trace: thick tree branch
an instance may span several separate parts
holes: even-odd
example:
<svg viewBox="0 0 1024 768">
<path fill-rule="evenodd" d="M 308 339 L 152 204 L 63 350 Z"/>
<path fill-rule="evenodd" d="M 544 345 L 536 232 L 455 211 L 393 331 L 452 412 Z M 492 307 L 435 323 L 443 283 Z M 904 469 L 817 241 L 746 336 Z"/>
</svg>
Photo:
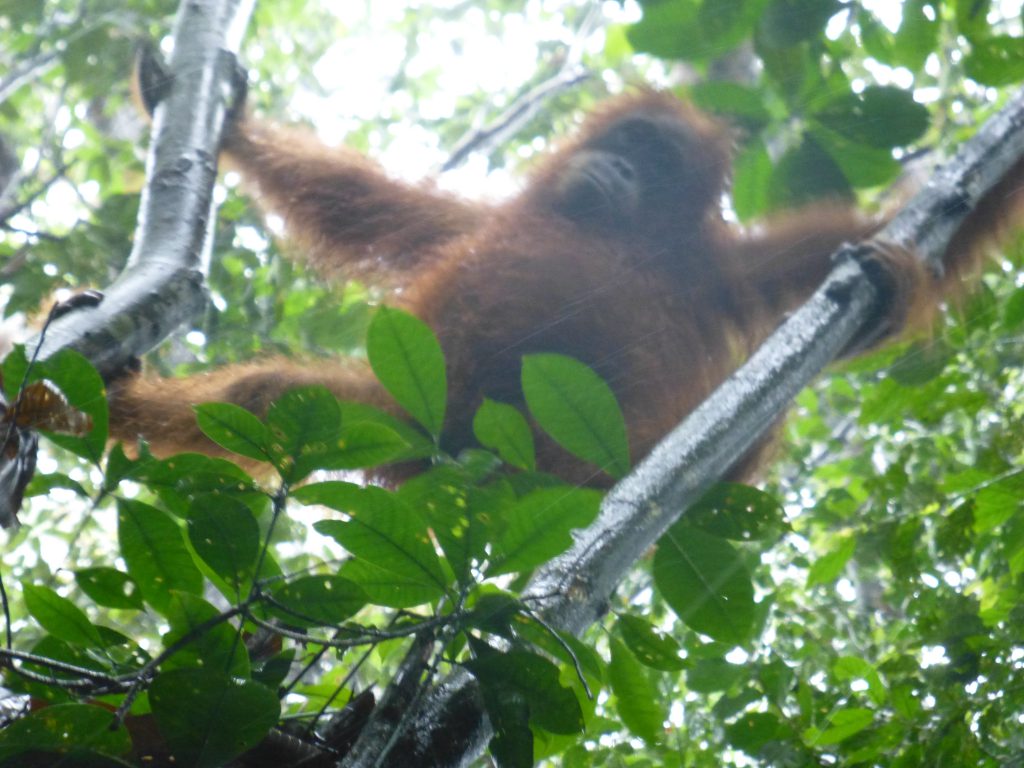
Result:
<svg viewBox="0 0 1024 768">
<path fill-rule="evenodd" d="M 212 193 L 217 171 L 217 154 L 232 92 L 236 53 L 251 10 L 251 0 L 212 0 L 201 3 L 182 2 L 174 29 L 175 49 L 169 65 L 174 84 L 155 112 L 152 141 L 147 163 L 147 184 L 143 192 L 134 245 L 125 270 L 107 290 L 100 306 L 73 311 L 52 325 L 38 350 L 41 360 L 68 346 L 87 356 L 105 378 L 121 372 L 132 358 L 152 348 L 183 322 L 191 318 L 204 304 L 203 277 L 213 232 Z"/>
<path fill-rule="evenodd" d="M 573 547 L 537 572 L 524 595 L 535 598 L 544 619 L 558 629 L 578 633 L 602 616 L 609 597 L 628 570 L 688 508 L 741 457 L 771 425 L 793 397 L 852 341 L 871 318 L 881 294 L 859 263 L 839 253 L 835 270 L 812 298 L 767 340 L 755 355 L 656 447 L 649 456 L 607 494 L 596 522 L 576 535 Z M 913 249 L 931 266 L 938 267 L 954 233 L 983 198 L 1024 156 L 1024 90 L 976 133 L 877 237 Z M 455 672 L 437 686 L 422 705 L 402 741 L 379 765 L 459 766 L 469 763 L 484 747 L 492 734 L 475 680 L 465 672 Z M 371 765 L 363 761 L 343 765 Z"/>
</svg>

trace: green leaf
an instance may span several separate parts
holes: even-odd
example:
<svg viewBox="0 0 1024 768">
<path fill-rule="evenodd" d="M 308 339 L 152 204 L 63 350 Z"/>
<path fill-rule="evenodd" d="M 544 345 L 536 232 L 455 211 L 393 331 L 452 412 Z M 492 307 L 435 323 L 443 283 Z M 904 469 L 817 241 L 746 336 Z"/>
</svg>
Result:
<svg viewBox="0 0 1024 768">
<path fill-rule="evenodd" d="M 275 693 L 258 683 L 234 679 L 215 669 L 197 670 L 165 671 L 155 679 L 149 691 L 149 700 L 161 733 L 174 753 L 177 763 L 198 768 L 218 768 L 259 742 L 277 721 L 280 714 L 280 707 Z"/>
<path fill-rule="evenodd" d="M 240 593 L 245 585 L 252 577 L 259 551 L 260 537 L 258 524 L 250 509 L 236 499 L 221 495 L 206 494 L 196 497 L 191 506 L 187 523 L 189 540 L 196 553 L 213 571 L 230 584 Z"/>
<path fill-rule="evenodd" d="M 108 709 L 93 705 L 69 703 L 44 707 L 7 723 L 0 733 L 0 762 L 13 767 L 21 763 L 7 762 L 26 752 L 55 752 L 65 756 L 64 760 L 56 760 L 46 765 L 88 765 L 80 759 L 95 755 L 118 757 L 125 756 L 132 747 L 127 729 L 115 727 L 115 714 Z M 44 764 L 33 760 L 32 765 Z"/>
<path fill-rule="evenodd" d="M 200 597 L 182 592 L 172 592 L 168 597 L 167 607 L 164 612 L 168 619 L 171 629 L 162 637 L 165 649 L 187 636 L 192 639 L 164 662 L 163 669 L 176 668 L 202 668 L 221 672 L 226 671 L 235 677 L 246 678 L 250 675 L 250 664 L 245 644 L 240 642 L 237 630 L 226 621 L 217 621 L 222 612 Z"/>
<path fill-rule="evenodd" d="M 686 673 L 687 688 L 697 693 L 706 694 L 726 691 L 750 673 L 744 666 L 730 663 L 724 659 L 717 658 L 699 659 Z"/>
<path fill-rule="evenodd" d="M 139 470 L 143 462 L 133 460 L 128 458 L 121 443 L 116 443 L 107 454 L 106 467 L 104 474 L 104 489 L 110 492 L 114 492 L 121 480 L 131 477 L 135 472 Z"/>
<path fill-rule="evenodd" d="M 686 512 L 687 523 L 715 536 L 740 541 L 776 539 L 786 528 L 782 506 L 778 499 L 763 491 L 740 483 L 717 483 L 703 497 Z"/>
<path fill-rule="evenodd" d="M 914 72 L 921 71 L 928 57 L 939 49 L 938 37 L 939 33 L 938 4 L 935 0 L 905 0 L 902 7 L 902 21 L 894 36 L 893 63 L 903 66 Z M 891 125 L 898 126 L 900 121 L 893 119 Z M 926 12 L 925 6 L 930 6 L 931 15 Z"/>
<path fill-rule="evenodd" d="M 358 585 L 366 596 L 367 602 L 376 605 L 400 609 L 433 603 L 442 596 L 443 590 L 433 583 L 411 576 L 403 576 L 360 559 L 353 558 L 347 561 L 339 570 L 340 576 Z"/>
<path fill-rule="evenodd" d="M 862 680 L 868 684 L 868 694 L 874 704 L 880 706 L 888 700 L 888 693 L 876 667 L 860 657 L 849 656 L 842 656 L 835 661 L 832 667 L 833 673 L 839 681 Z"/>
<path fill-rule="evenodd" d="M 957 30 L 970 40 L 972 44 L 989 36 L 992 30 L 987 21 L 987 17 L 991 4 L 991 0 L 954 0 L 956 23 Z"/>
<path fill-rule="evenodd" d="M 772 167 L 771 159 L 763 142 L 759 140 L 753 140 L 744 147 L 734 161 L 733 170 L 732 202 L 740 221 L 747 221 L 768 211 L 771 193 Z"/>
<path fill-rule="evenodd" d="M 1024 478 L 1020 475 L 1013 475 L 990 484 L 980 490 L 975 497 L 973 528 L 976 533 L 983 533 L 998 529 L 1018 514 L 1024 499 Z"/>
<path fill-rule="evenodd" d="M 195 406 L 198 425 L 203 433 L 214 442 L 229 451 L 245 457 L 267 462 L 270 437 L 268 429 L 254 414 L 239 406 L 229 403 L 205 403 Z"/>
<path fill-rule="evenodd" d="M 487 570 L 489 576 L 530 570 L 566 550 L 572 544 L 571 529 L 585 527 L 596 517 L 602 496 L 597 490 L 559 486 L 535 491 L 521 499 L 505 513 L 505 527 L 493 543 L 494 553 L 491 566 Z"/>
<path fill-rule="evenodd" d="M 785 153 L 775 166 L 771 181 L 771 188 L 775 191 L 771 198 L 772 210 L 779 210 L 794 207 L 824 198 L 849 198 L 851 194 L 850 184 L 842 170 L 831 155 L 811 136 L 805 136 L 801 144 Z"/>
<path fill-rule="evenodd" d="M 145 606 L 138 586 L 127 574 L 110 567 L 94 567 L 76 570 L 75 575 L 76 582 L 81 590 L 96 603 L 105 607 L 126 610 L 140 610 Z"/>
<path fill-rule="evenodd" d="M 482 561 L 489 538 L 485 525 L 488 520 L 504 519 L 505 511 L 515 500 L 511 489 L 502 482 L 486 488 L 474 487 L 466 472 L 459 468 L 448 465 L 437 467 L 419 475 L 404 483 L 397 494 L 407 507 L 422 514 L 433 531 L 452 569 L 463 583 L 470 582 L 472 563 Z"/>
<path fill-rule="evenodd" d="M 646 621 L 638 617 L 622 613 L 617 619 L 618 629 L 627 646 L 639 662 L 648 667 L 663 671 L 678 671 L 687 667 L 687 661 L 679 656 L 680 646 L 672 637 L 663 633 Z"/>
<path fill-rule="evenodd" d="M 871 710 L 864 708 L 847 708 L 834 711 L 829 719 L 829 726 L 823 730 L 812 728 L 806 730 L 803 735 L 806 743 L 821 746 L 837 744 L 859 733 L 870 726 L 874 720 L 874 715 Z"/>
<path fill-rule="evenodd" d="M 856 548 L 856 538 L 852 536 L 845 536 L 840 539 L 837 547 L 827 554 L 814 561 L 809 570 L 807 581 L 807 587 L 833 582 L 839 576 L 853 555 Z"/>
<path fill-rule="evenodd" d="M 343 425 L 331 448 L 315 458 L 317 469 L 342 470 L 370 468 L 406 458 L 411 445 L 392 429 L 381 424 L 364 422 L 350 425 Z"/>
<path fill-rule="evenodd" d="M 774 714 L 763 712 L 754 712 L 746 711 L 737 720 L 726 727 L 726 735 L 730 744 L 752 756 L 758 756 L 763 748 L 772 743 L 786 742 L 794 739 L 795 735 L 791 727 Z"/>
<path fill-rule="evenodd" d="M 888 183 L 897 177 L 901 169 L 899 162 L 892 155 L 892 151 L 887 148 L 878 148 L 855 142 L 818 124 L 811 122 L 808 133 L 819 147 L 825 151 L 841 171 L 851 186 L 859 188 L 877 186 Z"/>
<path fill-rule="evenodd" d="M 531 471 L 535 469 L 535 457 L 533 436 L 527 421 L 515 407 L 486 398 L 475 414 L 473 425 L 474 434 L 481 444 L 496 451 L 507 464 Z"/>
<path fill-rule="evenodd" d="M 771 120 L 771 116 L 764 102 L 764 95 L 762 91 L 727 81 L 715 80 L 695 84 L 689 90 L 689 95 L 695 105 L 704 110 L 729 117 L 731 123 L 739 123 L 749 131 L 757 131 Z"/>
<path fill-rule="evenodd" d="M 1006 330 L 1017 330 L 1024 322 L 1024 287 L 1016 289 L 1004 303 L 1003 312 L 1003 324 Z"/>
<path fill-rule="evenodd" d="M 963 60 L 963 67 L 967 76 L 981 84 L 996 87 L 1016 83 L 1024 79 L 1024 38 L 1008 36 L 994 36 L 983 40 L 977 40 L 973 43 L 971 51 Z"/>
<path fill-rule="evenodd" d="M 888 367 L 887 372 L 890 378 L 904 386 L 914 387 L 923 385 L 939 376 L 953 357 L 953 353 L 941 338 L 924 343 L 920 342 L 912 343 L 905 352 Z"/>
<path fill-rule="evenodd" d="M 722 642 L 737 645 L 747 641 L 753 628 L 755 605 L 751 578 L 738 551 L 728 542 L 678 522 L 660 540 L 654 557 L 653 572 L 655 584 L 671 608 L 687 626 Z"/>
<path fill-rule="evenodd" d="M 56 472 L 45 475 L 34 475 L 26 488 L 23 497 L 28 498 L 36 496 L 47 496 L 53 490 L 58 488 L 71 490 L 78 496 L 87 500 L 91 495 L 80 483 L 63 473 Z"/>
<path fill-rule="evenodd" d="M 621 477 L 629 471 L 630 464 L 625 422 L 614 395 L 606 383 L 587 366 L 571 358 L 554 354 L 536 354 L 523 357 L 522 388 L 529 410 L 540 426 L 564 448 L 575 455 L 598 466 L 614 477 Z"/>
<path fill-rule="evenodd" d="M 448 583 L 429 537 L 425 522 L 421 516 L 403 505 L 393 494 L 376 487 L 361 487 L 348 483 L 335 481 L 310 485 L 295 491 L 294 498 L 306 504 L 321 504 L 349 514 L 349 521 L 327 520 L 317 522 L 313 527 L 320 533 L 333 538 L 355 556 L 399 575 L 422 580 L 442 591 Z"/>
<path fill-rule="evenodd" d="M 842 8 L 839 0 L 771 0 L 760 20 L 758 39 L 760 44 L 773 48 L 785 48 L 794 46 L 801 42 L 817 37 L 822 34 L 829 19 Z"/>
<path fill-rule="evenodd" d="M 501 653 L 491 650 L 465 662 L 466 667 L 480 683 L 489 712 L 493 704 L 513 696 L 521 698 L 527 704 L 530 723 L 553 733 L 570 735 L 580 733 L 584 726 L 582 711 L 572 689 L 560 685 L 558 668 L 550 661 L 539 655 L 519 650 Z"/>
<path fill-rule="evenodd" d="M 358 584 L 345 578 L 327 575 L 309 575 L 287 582 L 272 591 L 272 598 L 281 608 L 274 607 L 272 611 L 288 624 L 301 627 L 336 626 L 359 611 L 367 603 L 367 595 Z"/>
<path fill-rule="evenodd" d="M 930 117 L 927 107 L 916 102 L 912 92 L 893 86 L 869 86 L 859 93 L 845 92 L 829 100 L 813 113 L 814 117 L 829 130 L 853 143 L 881 149 L 887 149 L 908 144 L 920 138 L 929 127 Z"/>
<path fill-rule="evenodd" d="M 59 595 L 49 587 L 24 583 L 22 587 L 23 594 L 27 610 L 45 630 L 55 637 L 70 644 L 90 648 L 99 648 L 103 646 L 98 630 L 89 620 L 85 613 L 69 600 Z"/>
<path fill-rule="evenodd" d="M 336 397 L 325 387 L 319 385 L 298 388 L 287 391 L 269 406 L 266 422 L 270 437 L 268 447 L 276 467 L 286 481 L 290 483 L 297 482 L 319 467 L 318 458 L 333 449 L 337 440 L 341 423 L 341 411 Z"/>
<path fill-rule="evenodd" d="M 175 590 L 197 594 L 202 592 L 203 579 L 185 545 L 181 528 L 164 512 L 138 501 L 127 499 L 118 499 L 118 532 L 121 554 L 125 561 L 129 575 L 134 579 L 146 601 L 162 613 L 167 609 L 170 599 L 169 590 Z"/>
<path fill-rule="evenodd" d="M 370 324 L 367 334 L 367 354 L 372 368 L 381 383 L 402 407 L 407 411 L 435 437 L 440 435 L 444 420 L 447 387 L 444 359 L 439 343 L 430 328 L 421 321 L 406 312 L 382 306 Z"/>
<path fill-rule="evenodd" d="M 140 465 L 134 477 L 156 493 L 169 511 L 182 518 L 187 518 L 193 500 L 200 495 L 212 494 L 232 497 L 242 501 L 256 510 L 269 505 L 268 497 L 244 470 L 228 460 L 194 453 L 185 453 L 172 456 L 165 460 L 150 460 Z"/>
<path fill-rule="evenodd" d="M 360 403 L 339 401 L 343 428 L 343 440 L 357 427 L 368 426 L 382 426 L 395 433 L 408 446 L 393 460 L 412 460 L 432 457 L 435 452 L 435 445 L 424 433 L 413 425 L 371 406 Z M 361 467 L 330 467 L 340 469 Z M 370 466 L 369 462 L 361 466 Z"/>
<path fill-rule="evenodd" d="M 659 58 L 696 59 L 715 51 L 701 36 L 697 16 L 699 6 L 692 2 L 662 2 L 644 4 L 642 20 L 628 28 L 627 37 L 634 50 L 639 53 L 649 53 Z"/>
<path fill-rule="evenodd" d="M 665 712 L 658 706 L 661 696 L 657 688 L 652 681 L 649 674 L 623 643 L 613 637 L 609 639 L 611 659 L 608 669 L 608 677 L 611 688 L 616 697 L 616 707 L 623 722 L 630 731 L 650 744 L 655 744 L 660 741 L 664 730 Z"/>
</svg>

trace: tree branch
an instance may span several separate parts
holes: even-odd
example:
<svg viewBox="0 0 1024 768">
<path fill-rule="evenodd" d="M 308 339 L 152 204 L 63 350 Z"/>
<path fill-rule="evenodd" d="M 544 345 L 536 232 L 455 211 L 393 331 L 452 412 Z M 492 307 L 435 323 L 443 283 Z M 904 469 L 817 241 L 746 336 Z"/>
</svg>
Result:
<svg viewBox="0 0 1024 768">
<path fill-rule="evenodd" d="M 212 0 L 202 3 L 182 3 L 174 29 L 175 46 L 169 69 L 173 80 L 170 92 L 155 112 L 151 147 L 147 161 L 147 183 L 142 195 L 134 245 L 125 270 L 106 291 L 104 301 L 97 307 L 73 311 L 53 324 L 39 347 L 39 359 L 45 359 L 67 346 L 85 355 L 106 378 L 123 371 L 132 358 L 148 351 L 203 307 L 205 300 L 203 279 L 212 239 L 214 213 L 211 195 L 217 172 L 217 156 L 232 91 L 235 57 L 241 38 L 251 12 L 252 0 Z"/>
</svg>

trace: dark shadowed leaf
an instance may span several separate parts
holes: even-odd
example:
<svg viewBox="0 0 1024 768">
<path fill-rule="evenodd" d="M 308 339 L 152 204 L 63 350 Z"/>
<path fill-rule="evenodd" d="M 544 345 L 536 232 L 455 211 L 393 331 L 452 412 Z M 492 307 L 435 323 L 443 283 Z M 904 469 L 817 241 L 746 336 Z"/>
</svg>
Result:
<svg viewBox="0 0 1024 768">
<path fill-rule="evenodd" d="M 66 757 L 55 757 L 46 765 L 88 765 L 89 754 L 124 757 L 132 746 L 128 732 L 122 727 L 116 729 L 114 713 L 107 709 L 92 705 L 71 703 L 44 707 L 6 725 L 0 732 L 0 760 L 5 766 L 30 765 L 29 761 L 15 763 L 12 759 L 26 752 L 54 752 Z M 93 765 L 109 765 L 97 758 Z M 35 766 L 43 763 L 31 762 Z"/>
<path fill-rule="evenodd" d="M 481 684 L 489 710 L 491 700 L 500 700 L 513 696 L 526 701 L 530 723 L 553 733 L 566 734 L 576 734 L 583 730 L 583 716 L 574 692 L 560 683 L 558 667 L 545 658 L 536 654 L 518 650 L 507 653 L 487 652 L 466 662 L 466 666 Z"/>
<path fill-rule="evenodd" d="M 309 575 L 287 582 L 272 591 L 272 598 L 281 606 L 272 610 L 288 624 L 307 627 L 337 625 L 355 614 L 367 601 L 367 595 L 360 586 L 346 578 L 327 575 Z"/>
<path fill-rule="evenodd" d="M 626 614 L 618 615 L 618 628 L 626 645 L 641 664 L 651 668 L 663 671 L 679 671 L 687 666 L 687 661 L 679 656 L 680 647 L 674 638 L 659 631 L 648 622 L 638 617 Z"/>
<path fill-rule="evenodd" d="M 166 661 L 163 669 L 176 668 L 204 668 L 220 671 L 226 670 L 235 677 L 248 678 L 250 670 L 248 653 L 244 644 L 240 643 L 237 631 L 229 622 L 217 620 L 221 613 L 211 604 L 198 596 L 182 592 L 173 592 L 169 597 L 165 615 L 169 618 L 170 630 L 163 636 L 163 644 L 167 647 L 186 637 L 193 638 Z"/>
<path fill-rule="evenodd" d="M 814 743 L 824 745 L 832 745 L 837 744 L 861 732 L 872 724 L 874 717 L 873 712 L 867 708 L 853 707 L 834 711 L 828 719 L 828 725 L 825 729 L 811 728 L 807 729 L 803 735 L 805 740 Z"/>
<path fill-rule="evenodd" d="M 376 566 L 365 560 L 354 558 L 347 561 L 338 572 L 340 576 L 358 585 L 365 595 L 368 603 L 393 608 L 407 608 L 431 603 L 443 596 L 443 589 L 434 583 L 417 577 L 397 574 L 393 571 Z"/>
<path fill-rule="evenodd" d="M 255 518 L 249 508 L 236 499 L 221 495 L 206 494 L 197 497 L 192 503 L 187 522 L 188 536 L 193 548 L 208 566 L 238 591 L 242 590 L 244 584 L 252 577 L 259 548 L 259 529 Z"/>
<path fill-rule="evenodd" d="M 281 710 L 276 695 L 259 683 L 232 678 L 215 669 L 202 670 L 175 670 L 160 674 L 154 681 L 149 693 L 149 699 L 160 729 L 174 753 L 177 764 L 206 768 L 218 768 L 260 741 L 277 721 Z"/>
<path fill-rule="evenodd" d="M 83 592 L 99 605 L 106 607 L 125 610 L 142 609 L 144 605 L 138 586 L 129 575 L 113 568 L 103 566 L 75 570 L 76 583 Z"/>
<path fill-rule="evenodd" d="M 739 541 L 766 540 L 778 537 L 786 528 L 782 506 L 776 498 L 756 488 L 738 483 L 718 483 L 687 511 L 685 516 L 688 524 L 713 535 Z"/>
</svg>

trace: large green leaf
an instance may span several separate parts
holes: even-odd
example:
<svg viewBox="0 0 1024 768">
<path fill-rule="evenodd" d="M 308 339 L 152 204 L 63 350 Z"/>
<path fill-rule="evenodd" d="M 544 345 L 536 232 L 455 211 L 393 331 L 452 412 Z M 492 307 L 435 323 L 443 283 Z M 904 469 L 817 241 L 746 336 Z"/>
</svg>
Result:
<svg viewBox="0 0 1024 768">
<path fill-rule="evenodd" d="M 333 447 L 339 435 L 341 415 L 337 398 L 324 386 L 310 386 L 288 390 L 272 403 L 267 414 L 266 423 L 270 438 L 268 447 L 275 465 L 285 480 L 292 483 L 297 482 L 319 466 L 317 459 Z"/>
<path fill-rule="evenodd" d="M 687 511 L 686 517 L 688 524 L 719 537 L 740 541 L 761 540 L 771 540 L 778 537 L 786 528 L 782 506 L 776 498 L 756 488 L 738 483 L 717 483 Z"/>
<path fill-rule="evenodd" d="M 392 608 L 409 608 L 434 602 L 442 596 L 443 590 L 432 582 L 410 575 L 401 575 L 358 558 L 351 558 L 339 569 L 339 576 L 356 584 L 360 587 L 369 603 Z"/>
<path fill-rule="evenodd" d="M 118 534 L 121 554 L 127 566 L 128 573 L 138 585 L 146 601 L 162 613 L 169 605 L 171 589 L 200 595 L 204 581 L 185 545 L 181 529 L 166 513 L 136 500 L 118 499 Z"/>
<path fill-rule="evenodd" d="M 279 719 L 280 708 L 277 696 L 270 690 L 257 682 L 237 680 L 216 669 L 189 669 L 164 672 L 155 679 L 149 692 L 149 700 L 161 732 L 173 752 L 177 764 L 201 768 L 218 768 L 259 742 Z"/>
<path fill-rule="evenodd" d="M 686 625 L 717 640 L 731 644 L 741 644 L 748 640 L 753 626 L 755 604 L 751 578 L 740 555 L 729 542 L 678 522 L 659 541 L 654 559 L 653 572 L 655 583 L 668 604 Z"/>
<path fill-rule="evenodd" d="M 447 392 L 444 357 L 436 338 L 428 326 L 408 313 L 383 306 L 378 311 L 369 327 L 367 335 L 367 354 L 374 373 L 399 404 L 404 408 L 435 437 L 439 436 L 443 426 Z"/>
<path fill-rule="evenodd" d="M 79 569 L 75 571 L 76 583 L 83 592 L 99 605 L 106 607 L 125 610 L 142 609 L 144 605 L 138 586 L 127 574 L 113 568 L 98 566 L 91 568 Z"/>
<path fill-rule="evenodd" d="M 21 586 L 27 610 L 45 630 L 55 637 L 73 645 L 94 648 L 101 648 L 103 644 L 97 629 L 89 620 L 85 613 L 71 602 L 48 587 L 26 583 Z"/>
<path fill-rule="evenodd" d="M 220 446 L 239 455 L 258 460 L 265 461 L 269 458 L 270 433 L 264 423 L 248 410 L 231 403 L 206 403 L 195 406 L 199 427 L 207 437 Z"/>
<path fill-rule="evenodd" d="M 465 662 L 465 666 L 480 682 L 489 710 L 493 701 L 515 696 L 525 700 L 528 707 L 530 723 L 553 733 L 574 734 L 581 732 L 584 724 L 581 708 L 572 689 L 563 686 L 560 681 L 558 668 L 547 659 L 537 654 L 516 650 L 506 653 L 488 651 Z"/>
<path fill-rule="evenodd" d="M 616 478 L 624 476 L 630 467 L 629 452 L 624 419 L 611 389 L 593 370 L 572 358 L 554 354 L 536 354 L 523 357 L 522 387 L 529 410 L 540 426 L 562 446 L 575 455 L 596 465 Z"/>
<path fill-rule="evenodd" d="M 317 531 L 333 538 L 355 556 L 402 576 L 423 580 L 439 589 L 444 589 L 448 582 L 429 536 L 425 522 L 419 514 L 405 507 L 392 493 L 376 487 L 362 487 L 342 482 L 327 482 L 307 486 L 296 491 L 295 498 L 307 504 L 321 504 L 349 514 L 349 521 L 327 520 L 317 522 L 314 526 Z"/>
<path fill-rule="evenodd" d="M 193 548 L 205 563 L 239 592 L 252 576 L 259 550 L 260 537 L 258 524 L 250 509 L 236 499 L 226 496 L 207 494 L 198 497 L 193 501 L 187 522 L 189 540 Z"/>
<path fill-rule="evenodd" d="M 521 499 L 504 513 L 504 528 L 494 542 L 493 564 L 488 568 L 488 576 L 530 570 L 564 551 L 572 542 L 571 529 L 584 527 L 595 519 L 601 500 L 601 493 L 593 490 L 561 486 L 538 490 Z"/>
<path fill-rule="evenodd" d="M 250 672 L 250 664 L 245 644 L 240 642 L 238 632 L 229 622 L 217 620 L 222 612 L 200 597 L 183 592 L 172 592 L 164 613 L 168 617 L 170 629 L 163 637 L 164 646 L 168 647 L 188 636 L 192 639 L 165 662 L 163 669 L 178 668 L 204 668 L 219 671 L 225 671 L 236 677 L 247 678 Z"/>
<path fill-rule="evenodd" d="M 276 606 L 273 612 L 288 624 L 306 627 L 337 625 L 354 615 L 367 601 L 367 596 L 360 586 L 346 578 L 328 575 L 308 575 L 286 582 L 273 590 L 272 596 Z"/>
<path fill-rule="evenodd" d="M 483 560 L 489 537 L 486 523 L 504 519 L 504 510 L 514 502 L 514 494 L 506 484 L 498 483 L 486 488 L 475 487 L 461 468 L 449 465 L 437 467 L 417 476 L 402 485 L 397 494 L 407 507 L 422 514 L 432 530 L 453 570 L 462 582 L 470 581 L 473 563 Z"/>
</svg>

